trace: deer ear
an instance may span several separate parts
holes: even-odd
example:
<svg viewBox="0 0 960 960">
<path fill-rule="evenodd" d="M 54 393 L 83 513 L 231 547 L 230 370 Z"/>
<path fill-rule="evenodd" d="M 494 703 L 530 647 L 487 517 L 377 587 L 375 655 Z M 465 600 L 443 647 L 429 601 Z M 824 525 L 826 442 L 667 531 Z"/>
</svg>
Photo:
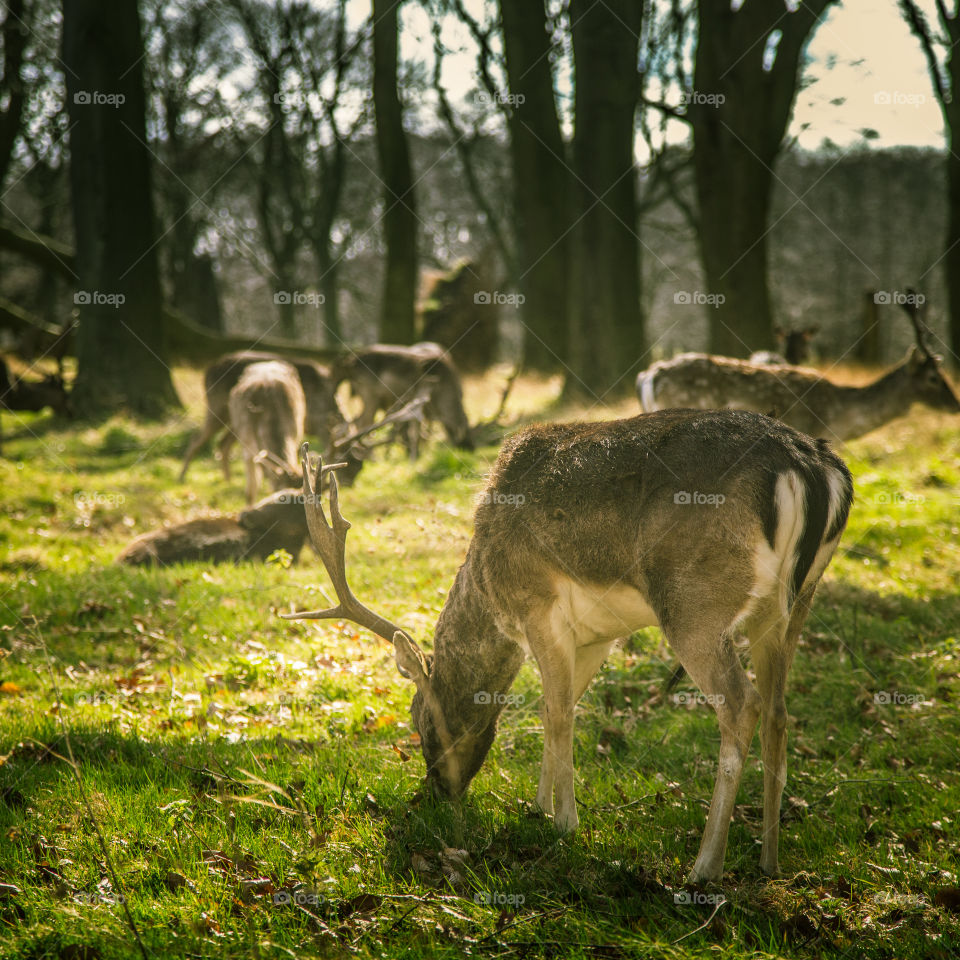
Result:
<svg viewBox="0 0 960 960">
<path fill-rule="evenodd" d="M 413 681 L 418 687 L 429 682 L 430 669 L 426 657 L 415 642 L 400 630 L 394 633 L 395 658 L 398 669 L 402 676 Z"/>
</svg>

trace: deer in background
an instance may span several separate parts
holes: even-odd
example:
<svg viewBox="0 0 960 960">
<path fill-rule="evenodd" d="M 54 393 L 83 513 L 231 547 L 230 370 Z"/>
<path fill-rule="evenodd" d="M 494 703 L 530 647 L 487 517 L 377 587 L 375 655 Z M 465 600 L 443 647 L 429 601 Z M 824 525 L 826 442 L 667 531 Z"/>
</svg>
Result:
<svg viewBox="0 0 960 960">
<path fill-rule="evenodd" d="M 185 455 L 179 478 L 180 483 L 184 481 L 191 461 L 204 444 L 221 432 L 225 431 L 218 445 L 219 455 L 224 478 L 230 480 L 229 454 L 237 438 L 229 429 L 230 416 L 228 406 L 229 395 L 246 368 L 255 363 L 274 361 L 287 362 L 296 368 L 305 397 L 306 407 L 305 431 L 317 439 L 322 448 L 327 448 L 334 433 L 346 424 L 335 398 L 335 388 L 327 368 L 306 359 L 288 359 L 269 352 L 241 351 L 222 356 L 207 368 L 204 375 L 205 417 L 201 430 L 192 438 Z"/>
<path fill-rule="evenodd" d="M 425 383 L 428 387 L 428 399 L 423 408 L 423 420 L 441 422 L 451 444 L 462 449 L 473 450 L 473 441 L 470 426 L 464 409 L 461 379 L 449 353 L 437 343 L 425 342 L 407 346 L 377 344 L 354 351 L 335 365 L 332 379 L 337 384 L 345 380 L 349 382 L 353 393 L 362 401 L 362 411 L 351 426 L 360 431 L 372 425 L 378 412 L 387 410 L 416 396 Z M 422 425 L 411 419 L 402 434 L 404 444 L 412 460 L 418 456 Z"/>
<path fill-rule="evenodd" d="M 189 562 L 222 563 L 252 560 L 265 560 L 278 549 L 286 550 L 296 563 L 308 534 L 300 489 L 292 488 L 273 493 L 235 516 L 207 516 L 189 520 L 139 535 L 117 557 L 117 563 L 133 566 L 161 566 Z"/>
<path fill-rule="evenodd" d="M 861 387 L 838 385 L 811 369 L 759 365 L 729 358 L 693 353 L 683 354 L 667 361 L 659 361 L 638 375 L 636 387 L 642 410 L 648 412 L 670 408 L 733 409 L 772 412 L 779 420 L 811 436 L 843 441 L 857 438 L 908 412 L 914 401 L 943 412 L 960 413 L 960 399 L 941 368 L 941 360 L 929 347 L 930 333 L 916 304 L 906 306 L 917 340 L 900 363 L 873 382 Z"/>
<path fill-rule="evenodd" d="M 673 410 L 605 423 L 549 424 L 524 429 L 505 442 L 476 512 L 474 536 L 438 619 L 431 654 L 425 654 L 408 632 L 364 606 L 351 591 L 346 575 L 345 542 L 350 523 L 341 515 L 335 474 L 329 481 L 329 522 L 319 496 L 322 462 L 310 482 L 306 444 L 302 451 L 305 505 L 311 538 L 332 582 L 339 604 L 326 610 L 285 614 L 288 619 L 349 619 L 394 644 L 398 671 L 416 685 L 411 716 L 420 735 L 428 782 L 440 796 L 459 798 L 477 773 L 493 741 L 506 695 L 526 655 L 532 654 L 539 666 L 544 692 L 544 749 L 536 802 L 562 832 L 578 826 L 573 764 L 574 707 L 617 640 L 646 625 L 659 625 L 683 665 L 717 711 L 721 737 L 718 773 L 700 850 L 690 876 L 695 882 L 721 879 L 729 824 L 743 767 L 759 718 L 764 772 L 764 801 L 761 867 L 769 874 L 777 874 L 780 801 L 786 778 L 787 673 L 817 585 L 838 544 L 853 497 L 850 473 L 828 446 L 767 417 L 749 412 Z M 758 688 L 749 681 L 733 643 L 741 632 L 749 639 Z"/>
<path fill-rule="evenodd" d="M 49 406 L 58 415 L 64 416 L 69 414 L 69 395 L 66 390 L 62 373 L 49 374 L 39 381 L 32 381 L 21 378 L 11 377 L 6 361 L 0 357 L 0 410 L 38 412 Z"/>
<path fill-rule="evenodd" d="M 291 472 L 297 469 L 298 448 L 303 439 L 306 408 L 304 392 L 296 369 L 290 364 L 280 361 L 267 361 L 247 366 L 228 396 L 230 429 L 242 446 L 246 476 L 246 494 L 249 505 L 255 501 L 263 479 L 262 457 L 266 452 L 289 466 Z M 284 485 L 282 478 L 273 478 L 275 490 Z"/>
<path fill-rule="evenodd" d="M 778 326 L 774 328 L 776 335 L 782 346 L 784 352 L 780 353 L 769 351 L 758 351 L 751 354 L 748 361 L 753 364 L 778 365 L 789 365 L 794 366 L 801 365 L 809 359 L 809 343 L 819 330 L 819 325 L 814 325 L 806 328 L 795 330 L 787 330 Z"/>
</svg>

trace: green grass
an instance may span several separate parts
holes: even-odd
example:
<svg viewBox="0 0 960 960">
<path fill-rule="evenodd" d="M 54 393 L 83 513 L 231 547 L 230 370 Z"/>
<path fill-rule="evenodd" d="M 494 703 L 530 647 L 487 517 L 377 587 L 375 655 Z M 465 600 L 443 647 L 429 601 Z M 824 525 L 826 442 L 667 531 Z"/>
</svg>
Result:
<svg viewBox="0 0 960 960">
<path fill-rule="evenodd" d="M 210 457 L 195 461 L 188 485 L 174 482 L 190 421 L 145 426 L 117 418 L 103 426 L 66 429 L 44 417 L 3 418 L 7 436 L 0 473 L 0 846 L 0 897 L 0 957 L 136 957 L 135 927 L 150 957 L 696 957 L 953 957 L 960 948 L 957 887 L 960 736 L 960 429 L 955 421 L 921 413 L 878 432 L 844 451 L 856 478 L 858 499 L 844 542 L 817 599 L 791 674 L 789 768 L 781 842 L 782 879 L 768 881 L 758 873 L 761 774 L 756 741 L 738 797 L 722 886 L 693 892 L 683 884 L 698 847 L 715 771 L 719 732 L 709 707 L 679 703 L 663 689 L 674 664 L 657 630 L 639 632 L 604 667 L 578 709 L 576 752 L 581 830 L 563 839 L 532 808 L 541 751 L 540 690 L 535 668 L 525 665 L 487 762 L 462 803 L 436 804 L 418 796 L 424 767 L 409 720 L 410 688 L 396 672 L 389 647 L 349 624 L 285 622 L 279 611 L 325 605 L 326 575 L 307 549 L 300 565 L 184 566 L 159 571 L 120 569 L 112 560 L 130 538 L 161 523 L 242 506 L 241 464 L 226 485 Z M 393 453 L 371 465 L 341 500 L 353 527 L 347 545 L 356 593 L 425 642 L 470 539 L 472 506 L 496 449 L 455 455 L 436 442 L 416 466 Z M 530 380 L 518 391 L 532 411 L 552 403 L 546 386 Z"/>
</svg>

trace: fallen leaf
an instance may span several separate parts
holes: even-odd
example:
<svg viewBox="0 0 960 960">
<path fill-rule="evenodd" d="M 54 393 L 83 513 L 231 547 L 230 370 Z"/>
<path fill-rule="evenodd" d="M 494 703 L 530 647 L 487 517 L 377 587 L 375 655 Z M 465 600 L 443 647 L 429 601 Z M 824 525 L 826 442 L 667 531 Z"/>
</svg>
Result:
<svg viewBox="0 0 960 960">
<path fill-rule="evenodd" d="M 392 744 L 392 748 L 396 753 L 401 761 L 402 762 L 408 762 L 412 757 L 396 744 Z M 2 758 L 0 758 L 0 765 L 2 765 Z"/>
</svg>

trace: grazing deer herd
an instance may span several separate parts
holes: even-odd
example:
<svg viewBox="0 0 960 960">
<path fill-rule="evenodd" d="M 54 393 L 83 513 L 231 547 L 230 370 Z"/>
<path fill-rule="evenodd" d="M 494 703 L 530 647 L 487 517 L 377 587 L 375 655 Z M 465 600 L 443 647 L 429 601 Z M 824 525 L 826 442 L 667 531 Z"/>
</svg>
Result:
<svg viewBox="0 0 960 960">
<path fill-rule="evenodd" d="M 419 732 L 429 788 L 439 797 L 461 797 L 491 749 L 508 691 L 526 657 L 535 659 L 543 683 L 544 746 L 535 801 L 563 833 L 578 828 L 574 762 L 574 707 L 618 640 L 645 626 L 659 626 L 673 653 L 716 711 L 720 734 L 718 770 L 700 849 L 690 873 L 692 882 L 718 881 L 722 877 L 728 830 L 742 772 L 759 721 L 763 768 L 762 871 L 777 874 L 781 798 L 786 778 L 787 676 L 818 583 L 837 548 L 853 501 L 852 476 L 828 443 L 850 441 L 906 413 L 914 402 L 948 413 L 960 413 L 960 401 L 933 350 L 923 313 L 908 307 L 916 341 L 902 361 L 863 387 L 837 384 L 814 369 L 801 367 L 816 327 L 779 333 L 784 355 L 762 352 L 745 361 L 692 352 L 655 363 L 636 378 L 641 415 L 615 421 L 542 425 L 523 428 L 504 441 L 475 514 L 474 535 L 439 616 L 428 653 L 409 631 L 374 612 L 354 596 L 347 579 L 345 544 L 349 523 L 340 511 L 340 484 L 351 482 L 378 443 L 399 440 L 415 460 L 430 423 L 440 423 L 450 444 L 472 450 L 476 438 L 465 413 L 461 380 L 449 353 L 438 344 L 376 345 L 351 352 L 330 366 L 253 351 L 228 354 L 205 370 L 205 421 L 186 449 L 180 481 L 198 452 L 217 435 L 222 472 L 228 479 L 230 449 L 239 442 L 245 466 L 247 509 L 234 516 L 204 517 L 140 536 L 120 554 L 119 563 L 138 565 L 264 559 L 280 548 L 296 559 L 308 537 L 328 573 L 338 601 L 331 609 L 283 614 L 289 619 L 350 619 L 393 644 L 397 669 L 415 685 L 411 716 Z M 62 381 L 14 382 L 0 365 L 0 406 L 21 410 L 65 404 Z M 343 384 L 361 408 L 352 422 L 343 413 L 336 396 Z M 756 683 L 741 665 L 736 639 L 746 638 Z M 311 464 L 306 435 L 316 440 L 324 454 Z M 265 477 L 276 492 L 256 502 Z M 370 437 L 389 426 L 393 435 L 372 443 Z"/>
</svg>

